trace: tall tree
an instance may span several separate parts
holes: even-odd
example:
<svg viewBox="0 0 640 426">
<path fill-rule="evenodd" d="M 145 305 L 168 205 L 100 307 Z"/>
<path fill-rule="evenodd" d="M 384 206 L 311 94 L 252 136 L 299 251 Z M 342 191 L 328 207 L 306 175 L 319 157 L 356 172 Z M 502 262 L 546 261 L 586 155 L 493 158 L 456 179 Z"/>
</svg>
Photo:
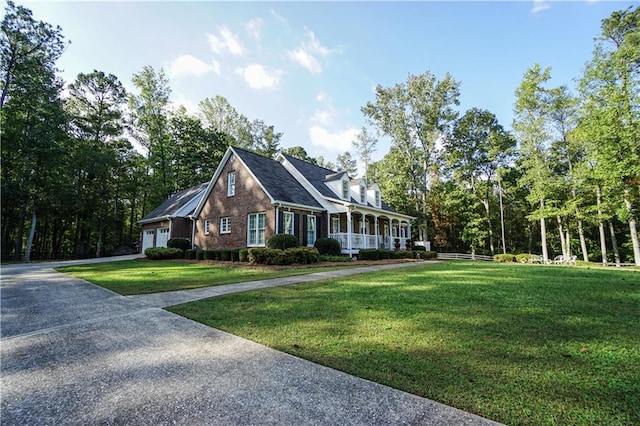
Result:
<svg viewBox="0 0 640 426">
<path fill-rule="evenodd" d="M 106 224 L 114 226 L 115 222 L 110 214 L 114 209 L 113 202 L 119 198 L 115 184 L 120 181 L 116 173 L 119 169 L 120 150 L 126 150 L 128 144 L 118 139 L 123 136 L 123 107 L 126 103 L 127 97 L 124 87 L 114 75 L 98 71 L 87 74 L 80 73 L 75 82 L 69 85 L 69 100 L 67 104 L 71 120 L 71 129 L 77 142 L 75 155 L 77 160 L 77 186 L 80 211 L 78 215 L 76 238 L 80 243 L 79 254 L 84 257 L 91 233 L 96 234 L 96 257 L 100 257 L 103 253 L 104 238 L 107 230 L 112 233 L 114 229 L 105 229 Z"/>
<path fill-rule="evenodd" d="M 368 168 L 371 161 L 371 157 L 376 148 L 378 140 L 374 136 L 369 133 L 365 127 L 362 127 L 361 131 L 356 135 L 356 139 L 352 143 L 358 154 L 360 161 L 363 166 L 364 176 L 368 178 Z"/>
<path fill-rule="evenodd" d="M 487 235 L 491 254 L 495 254 L 492 217 L 490 207 L 494 192 L 498 169 L 507 165 L 515 145 L 515 139 L 499 124 L 495 115 L 488 111 L 472 108 L 459 119 L 455 123 L 450 137 L 445 139 L 444 146 L 448 165 L 454 169 L 454 177 L 463 182 L 463 187 L 468 187 L 472 195 L 481 203 L 484 209 L 484 225 L 474 227 Z"/>
<path fill-rule="evenodd" d="M 38 66 L 47 67 L 51 69 L 64 50 L 65 45 L 61 27 L 54 27 L 44 21 L 36 21 L 32 16 L 32 11 L 22 6 L 16 6 L 14 2 L 9 0 L 6 5 L 4 17 L 0 26 L 0 77 L 2 81 L 2 91 L 0 97 L 0 109 L 4 106 L 15 78 L 35 78 L 37 74 L 29 74 L 29 70 L 37 70 Z"/>
<path fill-rule="evenodd" d="M 514 108 L 515 116 L 513 127 L 520 142 L 520 165 L 523 171 L 521 184 L 529 190 L 528 200 L 534 206 L 539 206 L 530 214 L 530 220 L 540 220 L 542 254 L 545 262 L 549 259 L 548 253 L 546 219 L 553 215 L 546 202 L 553 192 L 553 188 L 550 184 L 553 180 L 553 174 L 549 167 L 548 148 L 549 140 L 548 121 L 548 93 L 544 85 L 550 78 L 550 67 L 542 70 L 538 63 L 526 71 L 522 81 L 516 91 L 516 100 Z"/>
<path fill-rule="evenodd" d="M 343 154 L 339 154 L 336 159 L 337 165 L 338 170 L 346 171 L 349 176 L 355 177 L 357 173 L 357 167 L 356 160 L 353 159 L 349 151 L 345 151 Z"/>
<path fill-rule="evenodd" d="M 595 165 L 596 173 L 603 178 L 605 184 L 620 194 L 620 201 L 623 208 L 619 215 L 621 219 L 628 223 L 635 265 L 640 265 L 640 244 L 637 227 L 637 205 L 640 200 L 640 107 L 640 11 L 640 7 L 635 6 L 622 11 L 613 12 L 611 16 L 602 21 L 600 36 L 597 40 L 592 59 L 587 65 L 579 86 L 581 97 L 581 132 L 589 146 L 590 156 Z"/>
<path fill-rule="evenodd" d="M 147 186 L 148 202 L 143 201 L 143 215 L 146 211 L 147 205 L 158 205 L 170 196 L 175 186 L 171 172 L 170 162 L 169 135 L 167 122 L 169 98 L 171 91 L 163 70 L 155 71 L 151 66 L 145 66 L 142 71 L 134 75 L 132 80 L 139 93 L 129 95 L 129 106 L 133 123 L 133 136 L 147 151 L 149 183 Z"/>
<path fill-rule="evenodd" d="M 378 130 L 380 134 L 390 137 L 392 141 L 392 148 L 403 155 L 408 163 L 413 166 L 409 173 L 416 178 L 414 193 L 409 192 L 410 188 L 405 188 L 405 193 L 414 199 L 418 212 L 418 240 L 427 240 L 427 222 L 429 210 L 428 197 L 429 179 L 437 164 L 436 144 L 446 133 L 449 127 L 458 114 L 453 107 L 459 104 L 459 83 L 448 74 L 440 81 L 428 71 L 420 75 L 409 75 L 406 82 L 387 88 L 376 86 L 376 98 L 374 102 L 368 102 L 362 109 L 363 114 Z"/>
<path fill-rule="evenodd" d="M 62 82 L 55 76 L 55 62 L 63 51 L 64 41 L 60 29 L 33 19 L 31 11 L 10 1 L 6 6 L 5 15 L 0 26 L 1 31 L 0 48 L 2 83 L 2 93 L 0 99 L 0 116 L 2 176 L 2 230 L 3 249 L 13 250 L 14 258 L 18 260 L 24 246 L 27 217 L 31 217 L 26 240 L 25 262 L 30 260 L 39 212 L 46 211 L 46 206 L 55 196 L 55 181 L 60 173 L 65 173 L 63 168 L 66 118 L 61 97 Z"/>
<path fill-rule="evenodd" d="M 267 125 L 261 120 L 256 119 L 251 122 L 251 133 L 252 145 L 255 152 L 269 158 L 274 158 L 280 148 L 279 149 L 280 140 L 283 134 L 280 132 L 276 132 L 273 125 Z"/>
</svg>

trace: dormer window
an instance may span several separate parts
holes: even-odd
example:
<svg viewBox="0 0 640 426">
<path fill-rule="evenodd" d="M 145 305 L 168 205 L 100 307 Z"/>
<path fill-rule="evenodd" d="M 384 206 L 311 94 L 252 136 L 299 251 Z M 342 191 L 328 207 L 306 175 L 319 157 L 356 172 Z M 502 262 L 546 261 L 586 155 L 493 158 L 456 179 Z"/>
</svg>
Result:
<svg viewBox="0 0 640 426">
<path fill-rule="evenodd" d="M 366 188 L 362 185 L 360 185 L 360 202 L 361 204 L 365 204 L 366 202 Z"/>
<path fill-rule="evenodd" d="M 349 181 L 345 180 L 343 180 L 342 183 L 342 198 L 346 200 L 350 199 L 349 198 Z"/>
<path fill-rule="evenodd" d="M 375 193 L 375 203 L 376 207 L 381 207 L 381 195 L 379 190 L 376 190 Z"/>
</svg>

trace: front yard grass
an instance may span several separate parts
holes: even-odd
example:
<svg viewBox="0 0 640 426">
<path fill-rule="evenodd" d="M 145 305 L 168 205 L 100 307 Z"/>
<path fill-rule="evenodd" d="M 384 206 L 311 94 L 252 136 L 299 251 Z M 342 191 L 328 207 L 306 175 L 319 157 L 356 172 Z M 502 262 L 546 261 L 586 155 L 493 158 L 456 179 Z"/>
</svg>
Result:
<svg viewBox="0 0 640 426">
<path fill-rule="evenodd" d="M 235 283 L 312 273 L 321 270 L 327 270 L 327 267 L 307 267 L 284 269 L 254 267 L 237 263 L 227 265 L 202 263 L 190 263 L 179 261 L 141 261 L 134 260 L 105 263 L 55 268 L 60 272 L 67 273 L 79 278 L 86 280 L 123 295 L 132 295 L 191 289 Z"/>
<path fill-rule="evenodd" d="M 171 311 L 211 326 L 315 362 L 508 424 L 539 425 L 640 424 L 640 273 L 631 271 L 597 270 L 583 268 L 462 262 L 449 262 L 236 294 L 170 307 Z"/>
</svg>

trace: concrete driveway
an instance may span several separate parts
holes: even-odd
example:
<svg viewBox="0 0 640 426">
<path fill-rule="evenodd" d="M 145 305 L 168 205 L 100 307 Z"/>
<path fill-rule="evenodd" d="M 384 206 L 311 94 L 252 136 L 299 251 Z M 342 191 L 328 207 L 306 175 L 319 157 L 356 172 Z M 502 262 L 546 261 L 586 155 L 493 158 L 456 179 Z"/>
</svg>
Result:
<svg viewBox="0 0 640 426">
<path fill-rule="evenodd" d="M 207 425 L 230 424 L 324 425 L 347 424 L 359 425 L 398 424 L 441 425 L 482 425 L 495 423 L 444 405 L 323 367 L 197 323 L 144 303 L 143 299 L 127 298 L 81 280 L 55 272 L 50 264 L 3 266 L 1 281 L 1 353 L 0 381 L 2 392 L 0 423 L 4 425 L 108 424 L 149 425 L 154 424 Z"/>
</svg>

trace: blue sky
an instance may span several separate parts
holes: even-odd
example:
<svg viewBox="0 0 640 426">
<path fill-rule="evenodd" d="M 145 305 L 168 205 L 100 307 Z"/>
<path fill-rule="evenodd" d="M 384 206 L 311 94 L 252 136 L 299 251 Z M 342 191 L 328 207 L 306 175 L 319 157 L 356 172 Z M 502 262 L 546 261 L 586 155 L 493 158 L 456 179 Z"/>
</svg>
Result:
<svg viewBox="0 0 640 426">
<path fill-rule="evenodd" d="M 352 148 L 350 142 L 366 122 L 359 108 L 374 99 L 374 87 L 379 84 L 386 87 L 405 81 L 408 75 L 429 71 L 441 79 L 447 71 L 461 83 L 460 113 L 474 107 L 487 109 L 496 115 L 505 128 L 511 129 L 514 92 L 527 68 L 537 62 L 552 69 L 552 84 L 573 86 L 591 55 L 602 19 L 637 2 L 589 1 L 435 2 L 42 2 L 16 1 L 32 10 L 36 18 L 60 26 L 71 44 L 58 62 L 62 77 L 69 83 L 81 72 L 90 72 L 94 69 L 115 74 L 128 89 L 132 90 L 131 76 L 147 65 L 164 69 L 170 80 L 173 102 L 195 112 L 200 100 L 222 94 L 241 113 L 251 119 L 262 119 L 283 134 L 281 147 L 303 146 L 309 154 L 334 162 L 337 155 Z M 381 140 L 373 159 L 380 159 L 388 150 L 388 142 Z"/>
</svg>

